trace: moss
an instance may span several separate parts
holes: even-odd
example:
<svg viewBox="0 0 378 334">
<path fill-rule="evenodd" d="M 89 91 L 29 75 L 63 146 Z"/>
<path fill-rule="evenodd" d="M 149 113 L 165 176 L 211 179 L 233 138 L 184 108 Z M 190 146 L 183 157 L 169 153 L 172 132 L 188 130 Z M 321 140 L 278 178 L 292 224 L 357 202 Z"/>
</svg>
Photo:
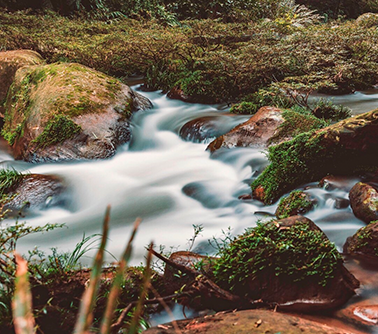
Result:
<svg viewBox="0 0 378 334">
<path fill-rule="evenodd" d="M 277 133 L 270 139 L 269 143 L 279 142 L 281 140 L 294 137 L 302 133 L 320 129 L 327 127 L 329 123 L 312 115 L 308 110 L 301 108 L 295 107 L 297 108 L 293 109 L 285 110 L 282 114 L 284 121 L 280 126 Z"/>
<path fill-rule="evenodd" d="M 249 229 L 242 235 L 236 238 L 232 242 L 221 249 L 219 253 L 219 258 L 214 264 L 214 275 L 217 281 L 221 286 L 233 290 L 238 285 L 245 286 L 261 277 L 265 277 L 264 273 L 270 272 L 277 276 L 284 277 L 292 282 L 302 281 L 309 277 L 313 277 L 321 285 L 326 285 L 329 279 L 333 277 L 334 272 L 343 261 L 334 244 L 329 241 L 320 230 L 313 230 L 307 223 L 299 222 L 289 228 L 280 228 L 279 221 L 272 221 L 265 224 L 258 222 L 257 227 Z"/>
<path fill-rule="evenodd" d="M 59 115 L 55 115 L 54 118 L 47 123 L 42 133 L 35 139 L 31 142 L 37 143 L 39 147 L 44 148 L 64 141 L 71 138 L 77 134 L 81 132 L 81 127 L 74 122 L 70 119 L 65 116 Z"/>
<path fill-rule="evenodd" d="M 313 208 L 313 202 L 310 200 L 308 195 L 302 191 L 298 190 L 293 191 L 287 196 L 281 199 L 278 206 L 275 214 L 280 219 L 299 214 L 303 214 L 309 211 Z"/>
<path fill-rule="evenodd" d="M 277 199 L 281 194 L 286 192 L 295 187 L 320 177 L 323 172 L 323 169 L 326 158 L 332 156 L 336 147 L 326 149 L 320 145 L 321 141 L 321 137 L 313 131 L 301 134 L 291 140 L 269 148 L 269 159 L 271 163 L 255 181 L 251 184 L 252 191 L 256 191 L 258 186 L 264 188 L 264 197 L 263 199 L 265 203 L 271 203 Z"/>
</svg>

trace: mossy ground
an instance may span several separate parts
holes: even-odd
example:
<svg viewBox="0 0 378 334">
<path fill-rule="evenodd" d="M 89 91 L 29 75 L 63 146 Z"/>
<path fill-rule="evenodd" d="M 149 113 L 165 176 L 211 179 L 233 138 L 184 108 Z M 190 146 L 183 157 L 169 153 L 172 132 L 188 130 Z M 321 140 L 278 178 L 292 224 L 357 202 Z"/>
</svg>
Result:
<svg viewBox="0 0 378 334">
<path fill-rule="evenodd" d="M 276 276 L 283 276 L 292 282 L 299 282 L 304 280 L 308 277 L 315 277 L 320 285 L 325 285 L 329 279 L 333 277 L 334 270 L 342 263 L 342 259 L 335 246 L 324 235 L 320 230 L 314 230 L 306 223 L 300 222 L 289 228 L 280 228 L 279 222 L 273 221 L 266 223 L 258 223 L 257 227 L 249 229 L 242 235 L 235 238 L 232 242 L 221 249 L 218 255 L 221 256 L 214 262 L 214 276 L 220 285 L 231 290 L 242 287 L 247 287 L 250 281 L 257 280 L 268 272 Z"/>
<path fill-rule="evenodd" d="M 240 100 L 244 97 L 270 85 L 274 81 L 276 85 L 286 85 L 297 89 L 312 88 L 327 88 L 335 91 L 368 88 L 378 82 L 378 32 L 374 27 L 370 28 L 361 27 L 353 22 L 334 22 L 297 27 L 289 22 L 259 20 L 237 23 L 224 23 L 214 20 L 197 20 L 187 21 L 173 27 L 164 26 L 155 21 L 138 21 L 127 19 L 119 19 L 115 22 L 90 21 L 66 18 L 53 14 L 43 16 L 33 15 L 18 12 L 10 14 L 3 11 L 0 15 L 1 24 L 0 39 L 0 49 L 4 50 L 26 48 L 38 51 L 49 62 L 64 61 L 77 62 L 118 77 L 123 77 L 138 73 L 146 75 L 146 84 L 149 88 L 166 90 L 178 86 L 187 94 L 192 95 L 205 101 L 231 102 Z"/>
</svg>

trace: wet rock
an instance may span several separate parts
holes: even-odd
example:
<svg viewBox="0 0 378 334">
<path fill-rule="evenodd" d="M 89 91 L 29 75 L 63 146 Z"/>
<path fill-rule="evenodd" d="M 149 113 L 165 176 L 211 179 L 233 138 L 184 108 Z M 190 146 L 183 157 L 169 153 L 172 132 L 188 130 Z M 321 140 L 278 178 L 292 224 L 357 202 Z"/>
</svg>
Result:
<svg viewBox="0 0 378 334">
<path fill-rule="evenodd" d="M 348 207 L 349 207 L 350 203 L 351 202 L 347 199 L 339 197 L 337 197 L 333 200 L 335 200 L 334 208 L 337 209 L 344 209 Z"/>
<path fill-rule="evenodd" d="M 247 121 L 237 126 L 229 132 L 224 135 L 219 137 L 208 145 L 207 149 L 213 152 L 223 147 L 225 148 L 240 147 L 266 147 L 270 139 L 276 134 L 279 127 L 284 121 L 281 110 L 274 107 L 263 107 Z"/>
<path fill-rule="evenodd" d="M 64 193 L 66 189 L 64 182 L 61 178 L 53 175 L 26 174 L 20 181 L 7 192 L 7 194 L 11 199 L 3 206 L 2 213 L 7 212 L 7 215 L 12 215 L 20 213 L 24 215 L 27 210 L 41 210 L 64 203 L 65 198 Z"/>
<path fill-rule="evenodd" d="M 377 329 L 378 321 L 378 305 L 372 305 L 366 304 L 366 301 L 355 303 L 341 310 L 339 310 L 335 313 L 335 317 L 339 319 L 345 323 L 348 323 L 361 330 L 368 333 L 375 333 Z"/>
<path fill-rule="evenodd" d="M 318 186 L 325 189 L 330 191 L 338 189 L 342 190 L 347 191 L 349 192 L 352 187 L 356 184 L 356 179 L 354 178 L 343 176 L 328 175 L 324 177 L 319 181 Z"/>
<path fill-rule="evenodd" d="M 373 222 L 368 225 L 359 229 L 353 236 L 349 237 L 344 245 L 343 249 L 345 253 L 352 255 L 357 255 L 363 259 L 378 261 L 378 222 Z"/>
<path fill-rule="evenodd" d="M 12 147 L 15 158 L 31 162 L 56 161 L 86 159 L 101 159 L 113 156 L 118 146 L 130 140 L 129 120 L 133 111 L 150 107 L 150 102 L 119 81 L 106 75 L 79 64 L 67 63 L 23 67 L 16 72 L 14 83 L 11 88 L 6 101 L 5 123 L 2 133 Z"/>
<path fill-rule="evenodd" d="M 292 192 L 288 195 L 289 196 L 282 198 L 276 210 L 275 215 L 279 218 L 284 218 L 300 214 L 304 214 L 308 212 L 312 209 L 314 205 L 314 201 L 310 197 L 310 195 L 302 191 L 297 190 Z"/>
<path fill-rule="evenodd" d="M 358 182 L 351 190 L 349 194 L 350 202 L 354 215 L 366 223 L 370 223 L 372 221 L 378 220 L 378 194 L 377 190 L 368 184 L 360 182 Z"/>
<path fill-rule="evenodd" d="M 223 312 L 212 315 L 199 318 L 177 321 L 178 327 L 183 334 L 207 333 L 208 334 L 244 334 L 281 333 L 300 334 L 304 333 L 309 334 L 348 334 L 352 332 L 336 327 L 332 327 L 320 323 L 308 320 L 295 316 L 264 310 L 245 310 L 243 311 L 236 311 L 227 313 Z M 143 333 L 150 334 L 173 334 L 178 333 L 172 323 L 167 324 L 161 325 L 148 329 Z"/>
<path fill-rule="evenodd" d="M 36 52 L 29 50 L 17 50 L 13 51 L 8 51 L 0 52 L 0 113 L 4 112 L 2 104 L 5 100 L 9 89 L 14 79 L 16 71 L 20 68 L 24 66 L 41 64 L 44 62 L 41 56 Z"/>
<path fill-rule="evenodd" d="M 224 117 L 214 116 L 204 116 L 206 117 L 197 118 L 188 122 L 182 126 L 179 133 L 180 137 L 188 141 L 199 142 L 203 141 L 206 139 L 216 137 L 230 130 L 230 122 L 224 123 Z"/>
<path fill-rule="evenodd" d="M 201 271 L 205 273 L 209 273 L 210 267 L 210 257 L 201 255 L 188 251 L 178 251 L 171 254 L 169 258 L 172 261 L 180 265 Z M 184 273 L 181 273 L 176 269 L 169 266 L 166 266 L 163 277 L 166 288 L 167 294 L 171 294 L 178 290 L 186 284 L 187 284 L 196 279 Z"/>
<path fill-rule="evenodd" d="M 359 287 L 359 283 L 356 279 L 343 265 L 343 260 L 335 247 L 321 230 L 310 220 L 301 216 L 295 216 L 285 219 L 273 221 L 250 230 L 232 242 L 230 247 L 220 253 L 220 258 L 215 261 L 214 272 L 217 282 L 223 289 L 232 289 L 233 293 L 239 296 L 271 305 L 275 305 L 280 309 L 308 312 L 331 309 L 338 307 L 350 299 L 355 293 L 355 289 Z"/>
<path fill-rule="evenodd" d="M 252 194 L 242 194 L 244 195 L 240 195 L 238 198 L 238 199 L 243 200 L 252 200 Z"/>
<path fill-rule="evenodd" d="M 201 102 L 205 103 L 206 101 L 200 98 L 196 99 L 196 98 L 186 94 L 179 88 L 178 87 L 174 87 L 168 92 L 167 97 L 174 99 L 180 100 L 184 102 L 191 103 L 201 103 Z M 207 101 L 207 103 L 212 103 L 216 101 L 214 101 Z"/>
</svg>

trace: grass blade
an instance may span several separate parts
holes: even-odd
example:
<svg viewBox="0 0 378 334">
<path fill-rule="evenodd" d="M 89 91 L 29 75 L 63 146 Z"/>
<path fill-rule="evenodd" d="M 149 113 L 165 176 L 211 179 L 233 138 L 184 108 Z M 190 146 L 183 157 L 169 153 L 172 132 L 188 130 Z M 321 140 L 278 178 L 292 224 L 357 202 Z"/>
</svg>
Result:
<svg viewBox="0 0 378 334">
<path fill-rule="evenodd" d="M 13 299 L 12 304 L 14 323 L 15 330 L 16 334 L 35 334 L 35 324 L 33 315 L 32 310 L 32 296 L 30 290 L 30 286 L 28 278 L 28 274 L 27 261 L 22 258 L 19 254 L 15 253 L 16 262 L 17 264 L 15 286 L 15 291 Z"/>
<path fill-rule="evenodd" d="M 150 284 L 152 270 L 151 267 L 152 255 L 153 243 L 151 243 L 148 249 L 147 259 L 146 264 L 146 268 L 144 274 L 144 282 L 142 287 L 142 291 L 137 304 L 128 332 L 128 334 L 133 334 L 137 333 L 139 326 L 139 320 L 143 312 L 143 305 L 148 293 L 149 288 Z"/>
<path fill-rule="evenodd" d="M 120 289 L 123 280 L 124 274 L 131 256 L 132 248 L 132 243 L 137 231 L 139 225 L 141 221 L 139 218 L 135 221 L 133 230 L 122 257 L 117 270 L 116 274 L 114 278 L 112 287 L 108 297 L 108 301 L 100 329 L 100 334 L 110 334 L 110 328 L 114 314 L 114 311 L 117 306 Z"/>
<path fill-rule="evenodd" d="M 93 320 L 93 310 L 95 305 L 96 297 L 100 281 L 102 270 L 103 259 L 104 255 L 105 247 L 108 235 L 110 214 L 110 206 L 108 206 L 106 210 L 103 226 L 103 231 L 100 246 L 96 255 L 92 269 L 89 286 L 84 293 L 80 306 L 78 318 L 74 330 L 74 334 L 87 334 Z"/>
</svg>

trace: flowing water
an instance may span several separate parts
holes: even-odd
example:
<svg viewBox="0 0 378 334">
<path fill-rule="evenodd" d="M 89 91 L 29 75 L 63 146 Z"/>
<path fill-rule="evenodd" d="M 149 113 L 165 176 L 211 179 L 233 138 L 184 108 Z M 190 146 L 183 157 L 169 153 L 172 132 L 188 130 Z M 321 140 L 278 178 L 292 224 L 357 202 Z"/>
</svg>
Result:
<svg viewBox="0 0 378 334">
<path fill-rule="evenodd" d="M 136 113 L 132 122 L 133 140 L 120 148 L 112 159 L 98 161 L 34 165 L 12 160 L 5 147 L 1 147 L 0 156 L 3 166 L 34 173 L 60 175 L 68 185 L 69 197 L 64 206 L 37 212 L 25 221 L 35 226 L 47 223 L 65 223 L 67 227 L 43 234 L 35 234 L 20 241 L 19 250 L 24 253 L 36 246 L 44 250 L 57 246 L 62 251 L 71 251 L 82 236 L 100 233 L 106 205 L 111 205 L 111 228 L 107 250 L 116 257 L 120 255 L 128 238 L 135 218 L 140 216 L 143 220 L 134 243 L 133 262 L 138 265 L 143 259 L 146 245 L 152 240 L 157 245 L 165 245 L 166 249 L 188 249 L 188 239 L 193 235 L 193 225 L 203 225 L 203 231 L 196 241 L 194 250 L 204 253 L 215 252 L 206 240 L 222 236 L 222 231 L 231 228 L 233 234 L 242 233 L 245 228 L 253 226 L 264 216 L 255 212 L 274 213 L 276 205 L 264 207 L 257 201 L 240 201 L 238 195 L 250 193 L 249 183 L 267 164 L 266 156 L 261 149 L 245 148 L 225 150 L 211 156 L 206 149 L 208 142 L 196 143 L 184 140 L 178 135 L 181 128 L 187 121 L 204 116 L 219 116 L 219 126 L 227 130 L 249 118 L 244 116 L 231 116 L 216 106 L 185 103 L 170 99 L 158 92 L 142 93 L 153 102 L 153 109 Z M 305 189 L 317 198 L 317 208 L 306 215 L 319 225 L 340 250 L 345 240 L 364 224 L 353 216 L 350 208 L 336 209 L 335 204 L 338 199 L 348 199 L 347 190 L 326 190 L 311 184 Z M 356 114 L 374 109 L 378 102 L 377 91 L 344 96 L 335 98 L 335 102 L 350 106 Z"/>
</svg>

